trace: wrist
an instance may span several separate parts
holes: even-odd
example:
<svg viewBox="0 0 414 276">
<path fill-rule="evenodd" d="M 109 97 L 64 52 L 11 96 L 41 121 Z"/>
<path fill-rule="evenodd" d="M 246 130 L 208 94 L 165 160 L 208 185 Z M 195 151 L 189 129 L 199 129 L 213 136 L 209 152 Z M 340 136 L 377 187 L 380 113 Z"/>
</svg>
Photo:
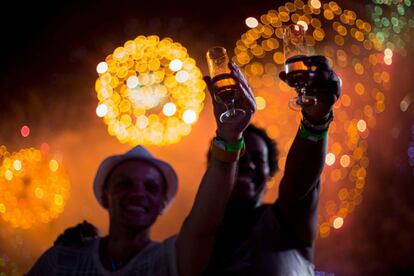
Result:
<svg viewBox="0 0 414 276">
<path fill-rule="evenodd" d="M 218 136 L 216 136 L 213 140 L 213 144 L 217 147 L 224 151 L 232 153 L 238 152 L 244 149 L 245 145 L 245 143 L 243 137 L 241 138 L 237 141 L 233 143 L 230 143 Z"/>
<path fill-rule="evenodd" d="M 328 135 L 328 129 L 322 130 L 318 130 L 310 129 L 301 122 L 298 133 L 299 137 L 315 142 L 317 142 L 326 139 Z"/>
<path fill-rule="evenodd" d="M 211 157 L 217 160 L 228 163 L 237 162 L 242 155 L 244 154 L 245 150 L 245 146 L 244 139 L 242 138 L 235 144 L 229 144 L 225 142 L 218 137 L 215 137 L 212 142 L 211 145 Z"/>
<path fill-rule="evenodd" d="M 307 128 L 308 130 L 316 133 L 321 132 L 327 131 L 328 128 L 333 119 L 333 111 L 331 110 L 328 114 L 321 118 L 316 120 L 312 118 L 309 118 L 307 114 L 304 112 L 302 112 L 302 119 L 301 124 Z"/>
<path fill-rule="evenodd" d="M 242 133 L 236 134 L 237 135 L 232 135 L 226 134 L 219 130 L 217 130 L 216 133 L 216 138 L 223 141 L 228 144 L 234 144 L 239 142 L 242 138 Z"/>
<path fill-rule="evenodd" d="M 315 125 L 322 125 L 329 121 L 332 115 L 333 115 L 332 108 L 330 108 L 327 113 L 323 114 L 312 114 L 311 112 L 307 112 L 307 110 L 303 109 L 302 110 L 302 117 L 303 117 L 309 122 Z M 316 112 L 314 113 L 318 113 L 320 112 Z"/>
</svg>

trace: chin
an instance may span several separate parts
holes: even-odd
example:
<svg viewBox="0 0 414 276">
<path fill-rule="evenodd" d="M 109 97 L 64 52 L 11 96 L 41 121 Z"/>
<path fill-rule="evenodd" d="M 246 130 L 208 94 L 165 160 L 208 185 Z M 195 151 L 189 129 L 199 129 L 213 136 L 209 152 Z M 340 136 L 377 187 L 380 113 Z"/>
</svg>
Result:
<svg viewBox="0 0 414 276">
<path fill-rule="evenodd" d="M 130 229 L 133 229 L 137 231 L 142 231 L 148 229 L 152 226 L 154 222 L 140 221 L 135 220 L 131 220 L 125 219 L 127 220 L 123 220 L 123 225 Z"/>
<path fill-rule="evenodd" d="M 154 218 L 154 217 L 149 214 L 140 214 L 128 213 L 124 213 L 122 217 L 123 218 L 122 220 L 123 224 L 131 228 L 142 230 L 149 228 L 155 223 L 157 217 Z"/>
</svg>

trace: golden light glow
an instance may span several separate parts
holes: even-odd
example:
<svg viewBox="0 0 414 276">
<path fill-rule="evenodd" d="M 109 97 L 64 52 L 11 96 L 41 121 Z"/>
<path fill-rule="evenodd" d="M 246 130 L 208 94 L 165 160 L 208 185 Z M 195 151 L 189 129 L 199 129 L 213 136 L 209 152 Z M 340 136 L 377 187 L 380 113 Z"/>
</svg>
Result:
<svg viewBox="0 0 414 276">
<path fill-rule="evenodd" d="M 56 172 L 58 170 L 59 166 L 58 162 L 57 161 L 52 159 L 53 160 L 50 160 L 49 164 L 49 168 L 52 172 Z"/>
<path fill-rule="evenodd" d="M 101 74 L 105 73 L 108 69 L 108 64 L 105 62 L 101 62 L 97 65 L 96 69 L 99 74 Z"/>
<path fill-rule="evenodd" d="M 138 128 L 140 129 L 144 129 L 148 126 L 149 122 L 148 117 L 144 115 L 140 115 L 137 119 L 137 122 L 136 123 Z"/>
<path fill-rule="evenodd" d="M 42 199 L 44 195 L 44 193 L 43 189 L 42 189 L 38 187 L 35 189 L 35 196 L 40 199 Z"/>
<path fill-rule="evenodd" d="M 4 172 L 4 176 L 6 180 L 11 181 L 13 178 L 13 172 L 9 169 L 8 169 Z"/>
<path fill-rule="evenodd" d="M 196 122 L 203 107 L 205 96 L 205 84 L 200 70 L 197 66 L 195 60 L 189 56 L 185 47 L 169 38 L 160 39 L 157 35 L 147 36 L 140 35 L 133 40 L 126 41 L 124 45 L 115 49 L 113 53 L 107 56 L 105 60 L 108 66 L 108 70 L 100 74 L 95 84 L 95 88 L 99 102 L 96 114 L 107 124 L 108 132 L 111 136 L 115 136 L 121 143 L 149 145 L 165 145 L 179 142 L 182 137 L 189 134 L 192 128 L 187 125 Z"/>
<path fill-rule="evenodd" d="M 296 24 L 303 26 L 304 31 L 306 32 L 308 29 L 308 25 L 305 21 L 301 20 L 298 20 Z"/>
<path fill-rule="evenodd" d="M 183 62 L 182 61 L 178 59 L 175 59 L 170 62 L 169 67 L 171 71 L 176 72 L 180 70 L 181 70 L 182 66 L 183 66 Z"/>
<path fill-rule="evenodd" d="M 96 109 L 96 113 L 98 117 L 103 117 L 107 114 L 108 110 L 108 108 L 105 104 L 102 104 L 98 105 Z"/>
<path fill-rule="evenodd" d="M 390 48 L 386 48 L 384 51 L 384 55 L 388 57 L 392 58 L 393 54 L 393 52 Z"/>
<path fill-rule="evenodd" d="M 7 154 L 8 154 L 7 147 L 4 145 L 0 145 L 0 158 L 1 158 Z"/>
<path fill-rule="evenodd" d="M 318 0 L 310 0 L 310 4 L 312 8 L 316 9 L 320 9 L 321 7 L 321 2 Z"/>
<path fill-rule="evenodd" d="M 360 132 L 364 132 L 367 128 L 367 125 L 365 121 L 363 120 L 359 120 L 357 124 L 357 127 Z"/>
<path fill-rule="evenodd" d="M 326 155 L 326 159 L 325 162 L 328 166 L 332 166 L 335 162 L 335 155 L 333 153 L 329 153 Z"/>
<path fill-rule="evenodd" d="M 319 227 L 319 233 L 321 237 L 325 237 L 329 236 L 330 232 L 330 225 L 327 223 L 322 223 Z"/>
<path fill-rule="evenodd" d="M 334 219 L 333 223 L 333 227 L 336 229 L 338 229 L 342 227 L 344 222 L 342 217 L 338 217 Z"/>
<path fill-rule="evenodd" d="M 22 164 L 20 160 L 14 160 L 13 164 L 13 168 L 17 171 L 21 170 L 22 166 Z"/>
<path fill-rule="evenodd" d="M 168 102 L 170 103 L 166 103 L 163 107 L 163 111 L 164 115 L 169 116 L 170 116 L 174 115 L 176 111 L 176 107 L 174 103 Z"/>
<path fill-rule="evenodd" d="M 47 223 L 56 218 L 62 213 L 69 196 L 70 186 L 69 180 L 65 173 L 56 160 L 49 160 L 48 155 L 39 150 L 32 148 L 27 148 L 14 153 L 8 153 L 4 158 L 0 170 L 0 214 L 3 220 L 9 223 L 12 227 L 26 229 L 38 224 Z"/>
<path fill-rule="evenodd" d="M 262 96 L 259 96 L 255 97 L 255 98 L 257 110 L 263 110 L 266 106 L 266 102 L 265 98 L 261 97 Z"/>
<path fill-rule="evenodd" d="M 247 18 L 246 18 L 245 22 L 246 26 L 250 28 L 254 28 L 258 26 L 258 22 L 259 23 L 257 19 L 253 17 L 249 17 Z"/>
<path fill-rule="evenodd" d="M 180 83 L 184 83 L 185 82 L 189 79 L 189 75 L 187 71 L 183 70 L 179 71 L 178 71 L 176 75 L 176 81 Z"/>
<path fill-rule="evenodd" d="M 128 88 L 132 89 L 136 88 L 139 84 L 139 80 L 137 76 L 130 76 L 127 80 L 127 84 Z"/>
<path fill-rule="evenodd" d="M 341 155 L 340 162 L 341 166 L 345 168 L 348 167 L 349 167 L 350 163 L 350 157 L 347 155 L 343 155 L 342 157 Z"/>
<path fill-rule="evenodd" d="M 406 112 L 411 104 L 412 100 L 411 101 L 411 97 L 412 96 L 408 95 L 403 98 L 403 99 L 400 103 L 400 108 L 402 112 Z"/>
<path fill-rule="evenodd" d="M 391 65 L 392 63 L 392 56 L 384 56 L 384 63 L 387 65 Z"/>
<path fill-rule="evenodd" d="M 60 206 L 64 205 L 63 204 L 63 199 L 62 195 L 58 194 L 55 194 L 54 199 L 54 201 L 55 205 Z"/>
<path fill-rule="evenodd" d="M 197 120 L 197 116 L 195 112 L 192 110 L 186 110 L 185 112 L 184 110 L 183 117 L 183 121 L 188 124 L 192 124 Z"/>
</svg>

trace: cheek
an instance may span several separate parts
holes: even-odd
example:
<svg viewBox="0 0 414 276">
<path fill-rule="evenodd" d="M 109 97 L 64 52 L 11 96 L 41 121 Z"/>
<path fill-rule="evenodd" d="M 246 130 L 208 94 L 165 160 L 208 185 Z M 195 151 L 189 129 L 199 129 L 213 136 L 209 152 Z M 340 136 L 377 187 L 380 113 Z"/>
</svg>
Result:
<svg viewBox="0 0 414 276">
<path fill-rule="evenodd" d="M 156 212 L 159 212 L 164 209 L 165 205 L 165 199 L 164 194 L 158 194 L 156 195 L 149 195 L 148 198 L 150 202 L 153 207 L 154 210 L 156 210 Z"/>
<path fill-rule="evenodd" d="M 120 203 L 122 198 L 122 194 L 116 193 L 112 193 L 114 194 L 109 194 L 107 197 L 108 207 L 114 210 L 119 209 L 120 207 Z"/>
<path fill-rule="evenodd" d="M 269 178 L 269 170 L 268 166 L 264 167 L 257 167 L 255 173 L 255 181 L 260 187 L 266 184 L 266 183 Z"/>
<path fill-rule="evenodd" d="M 270 169 L 268 161 L 266 160 L 265 164 L 262 169 L 264 175 L 266 179 L 268 179 L 270 171 Z"/>
<path fill-rule="evenodd" d="M 260 175 L 261 178 L 265 178 L 266 179 L 268 177 L 269 173 L 269 166 L 263 165 L 259 165 L 261 166 L 257 166 L 255 172 L 256 175 Z"/>
</svg>

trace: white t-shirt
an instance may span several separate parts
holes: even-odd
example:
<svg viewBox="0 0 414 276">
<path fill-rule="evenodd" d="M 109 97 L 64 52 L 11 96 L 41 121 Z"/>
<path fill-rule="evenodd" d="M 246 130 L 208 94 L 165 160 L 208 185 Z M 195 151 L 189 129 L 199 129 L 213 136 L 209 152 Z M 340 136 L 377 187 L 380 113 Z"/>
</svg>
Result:
<svg viewBox="0 0 414 276">
<path fill-rule="evenodd" d="M 32 268 L 27 275 L 112 275 L 172 276 L 178 276 L 176 265 L 175 248 L 176 237 L 174 236 L 160 243 L 152 242 L 148 245 L 139 253 L 135 256 L 123 267 L 119 270 L 112 272 L 105 269 L 100 261 L 99 250 L 100 238 L 89 241 L 83 246 L 78 248 L 67 247 L 60 245 L 51 247 L 41 256 Z"/>
</svg>

